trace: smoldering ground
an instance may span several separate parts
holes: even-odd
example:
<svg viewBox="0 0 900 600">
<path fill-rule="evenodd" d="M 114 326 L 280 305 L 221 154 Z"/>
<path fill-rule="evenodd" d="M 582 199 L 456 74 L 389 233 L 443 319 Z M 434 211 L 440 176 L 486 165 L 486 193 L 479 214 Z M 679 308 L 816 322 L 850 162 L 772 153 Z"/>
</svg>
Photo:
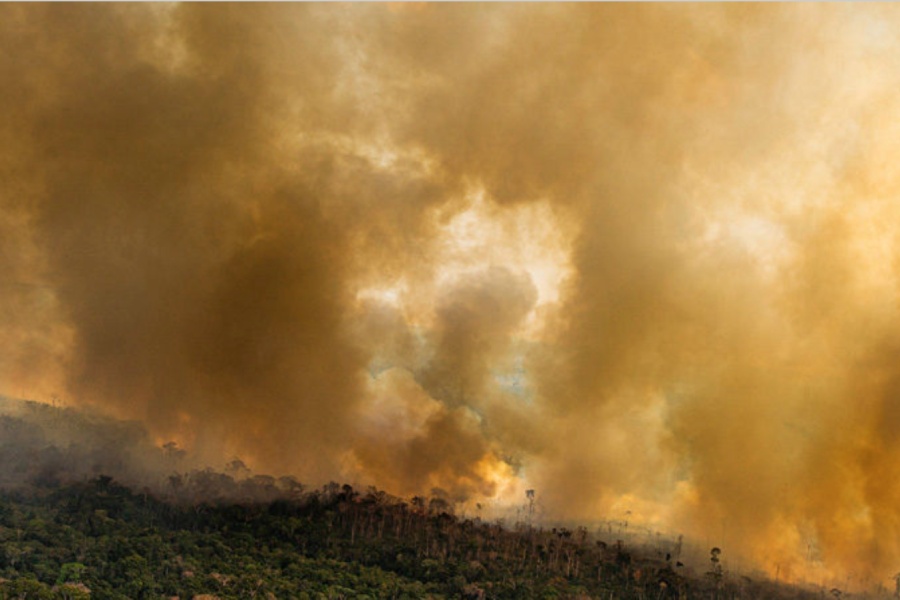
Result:
<svg viewBox="0 0 900 600">
<path fill-rule="evenodd" d="M 1 8 L 0 171 L 0 380 L 3 392 L 96 407 L 118 417 L 141 420 L 159 441 L 173 439 L 211 460 L 238 454 L 257 469 L 289 473 L 311 482 L 348 477 L 406 494 L 442 488 L 454 498 L 519 499 L 525 488 L 536 489 L 548 514 L 583 519 L 628 512 L 641 521 L 692 532 L 790 577 L 888 576 L 900 562 L 896 427 L 898 334 L 896 220 L 897 10 L 894 6 L 481 5 L 10 5 Z"/>
</svg>

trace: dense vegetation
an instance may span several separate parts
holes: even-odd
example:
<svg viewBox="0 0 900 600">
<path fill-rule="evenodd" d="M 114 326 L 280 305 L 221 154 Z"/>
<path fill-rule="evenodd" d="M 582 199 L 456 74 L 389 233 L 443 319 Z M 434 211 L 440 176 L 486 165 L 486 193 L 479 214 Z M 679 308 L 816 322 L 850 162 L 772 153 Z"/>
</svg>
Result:
<svg viewBox="0 0 900 600">
<path fill-rule="evenodd" d="M 361 494 L 349 486 L 332 485 L 306 493 L 290 482 L 258 477 L 251 485 L 254 497 L 269 495 L 278 499 L 252 502 L 159 500 L 153 494 L 136 492 L 105 476 L 85 483 L 0 492 L 0 598 L 184 598 L 614 598 L 618 599 L 709 598 L 822 598 L 822 593 L 730 576 L 720 568 L 715 548 L 703 573 L 685 574 L 677 557 L 678 548 L 642 550 L 595 539 L 584 529 L 539 529 L 521 523 L 513 527 L 455 517 L 445 500 L 417 498 L 404 502 L 373 489 Z M 230 481 L 227 476 L 203 471 L 192 478 L 194 488 Z M 192 486 L 174 478 L 172 488 L 185 494 Z"/>
<path fill-rule="evenodd" d="M 841 592 L 795 588 L 728 572 L 720 549 L 684 549 L 680 541 L 634 534 L 612 526 L 594 532 L 580 527 L 533 527 L 535 499 L 532 491 L 515 522 L 507 525 L 454 515 L 453 506 L 441 497 L 401 500 L 374 489 L 361 492 L 335 483 L 309 491 L 291 477 L 255 476 L 237 459 L 218 471 L 199 468 L 174 442 L 157 446 L 140 426 L 81 411 L 0 397 L 0 599 L 169 598 L 207 600 L 218 598 L 593 598 L 608 600 L 830 598 Z"/>
</svg>

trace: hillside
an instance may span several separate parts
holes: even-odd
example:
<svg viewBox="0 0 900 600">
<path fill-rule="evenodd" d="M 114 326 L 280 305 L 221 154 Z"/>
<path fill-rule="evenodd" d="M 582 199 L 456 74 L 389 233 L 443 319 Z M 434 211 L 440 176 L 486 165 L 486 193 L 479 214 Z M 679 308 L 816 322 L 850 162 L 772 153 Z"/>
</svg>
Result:
<svg viewBox="0 0 900 600">
<path fill-rule="evenodd" d="M 588 598 L 616 599 L 711 598 L 821 598 L 826 591 L 799 588 L 728 572 L 721 548 L 688 551 L 679 540 L 629 534 L 613 527 L 543 526 L 525 510 L 509 522 L 454 514 L 454 505 L 442 497 L 401 499 L 374 488 L 358 491 L 348 484 L 308 488 L 293 478 L 254 475 L 237 459 L 222 469 L 190 467 L 190 457 L 173 445 L 153 446 L 140 425 L 32 402 L 0 398 L 0 600 L 8 598 L 266 598 Z"/>
<path fill-rule="evenodd" d="M 364 493 L 337 484 L 268 502 L 241 503 L 228 501 L 191 503 L 163 501 L 102 476 L 86 483 L 31 488 L 29 492 L 4 492 L 0 497 L 0 598 L 235 598 L 657 598 L 822 598 L 824 593 L 728 575 L 713 561 L 692 571 L 678 562 L 678 555 L 601 541 L 584 529 L 541 529 L 518 524 L 512 527 L 453 516 L 450 506 L 441 499 L 414 498 L 408 503 L 373 489 Z M 260 480 L 250 486 L 273 485 Z"/>
</svg>

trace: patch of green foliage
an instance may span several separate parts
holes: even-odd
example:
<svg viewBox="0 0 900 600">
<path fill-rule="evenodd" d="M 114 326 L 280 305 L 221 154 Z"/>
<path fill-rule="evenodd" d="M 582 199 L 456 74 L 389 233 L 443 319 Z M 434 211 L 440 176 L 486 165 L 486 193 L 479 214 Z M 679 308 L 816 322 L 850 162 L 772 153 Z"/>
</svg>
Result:
<svg viewBox="0 0 900 600">
<path fill-rule="evenodd" d="M 818 595 L 798 589 L 726 578 L 688 578 L 677 573 L 670 560 L 640 558 L 621 546 L 593 542 L 584 530 L 545 530 L 522 526 L 510 531 L 501 525 L 454 517 L 446 503 L 416 500 L 408 504 L 373 490 L 364 495 L 335 485 L 288 500 L 249 504 L 162 501 L 102 477 L 88 483 L 20 492 L 0 492 L 0 599 L 19 599 L 272 598 L 330 599 L 497 598 L 776 598 L 814 598 Z"/>
</svg>

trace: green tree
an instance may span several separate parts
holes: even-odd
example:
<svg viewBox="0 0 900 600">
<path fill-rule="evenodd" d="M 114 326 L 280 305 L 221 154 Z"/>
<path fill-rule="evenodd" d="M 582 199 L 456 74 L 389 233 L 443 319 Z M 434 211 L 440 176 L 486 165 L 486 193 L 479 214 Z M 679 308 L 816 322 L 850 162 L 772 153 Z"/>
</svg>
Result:
<svg viewBox="0 0 900 600">
<path fill-rule="evenodd" d="M 69 583 L 81 583 L 86 567 L 84 564 L 76 562 L 62 564 L 57 581 L 58 584 Z"/>
<path fill-rule="evenodd" d="M 0 597 L 4 600 L 55 600 L 55 595 L 50 587 L 30 577 L 23 577 L 0 583 Z"/>
</svg>

